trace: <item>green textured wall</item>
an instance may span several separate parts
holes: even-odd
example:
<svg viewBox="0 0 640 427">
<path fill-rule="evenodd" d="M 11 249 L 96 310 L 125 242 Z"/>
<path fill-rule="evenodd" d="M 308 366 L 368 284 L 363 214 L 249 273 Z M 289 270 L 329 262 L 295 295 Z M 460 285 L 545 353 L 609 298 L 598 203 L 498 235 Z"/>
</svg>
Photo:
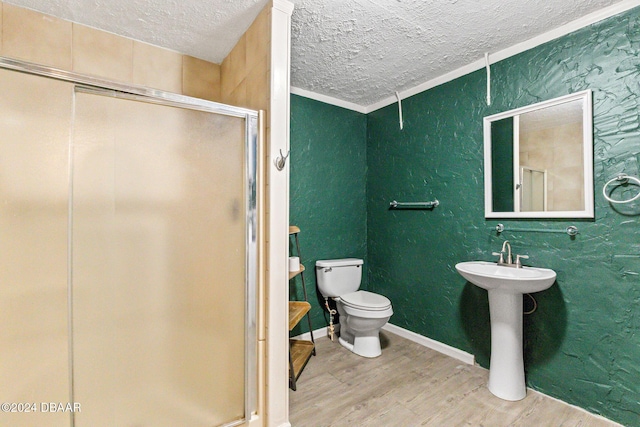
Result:
<svg viewBox="0 0 640 427">
<path fill-rule="evenodd" d="M 505 238 L 512 241 L 514 252 L 531 256 L 527 264 L 552 268 L 558 273 L 556 286 L 535 295 L 539 308 L 525 319 L 525 359 L 528 386 L 630 426 L 640 426 L 640 201 L 615 207 L 605 201 L 601 192 L 604 183 L 620 172 L 640 176 L 640 12 L 637 8 L 492 65 L 492 106 L 486 106 L 486 76 L 481 70 L 404 100 L 404 131 L 399 131 L 396 104 L 365 115 L 292 95 L 291 112 L 291 220 L 302 228 L 301 238 L 306 265 L 312 270 L 316 259 L 352 256 L 365 258 L 368 280 L 363 287 L 390 297 L 394 307 L 393 324 L 475 354 L 479 363 L 488 368 L 490 344 L 487 292 L 465 282 L 453 269 L 460 260 L 492 260 L 491 252 L 499 249 Z M 584 221 L 484 220 L 482 117 L 589 88 L 594 94 L 594 158 L 596 219 Z M 562 229 L 574 223 L 581 232 L 575 239 L 562 234 L 504 232 L 500 237 L 492 230 L 498 222 L 519 227 Z M 438 198 L 442 204 L 431 211 L 389 211 L 389 201 L 426 201 Z M 314 329 L 326 324 L 318 301 L 313 310 Z M 315 295 L 315 275 L 307 274 L 309 291 Z M 291 292 L 300 292 L 298 281 Z"/>
<path fill-rule="evenodd" d="M 353 257 L 367 260 L 366 239 L 366 115 L 298 96 L 291 95 L 291 155 L 290 222 L 301 228 L 299 236 L 303 261 L 306 268 L 305 279 L 312 307 L 312 327 L 317 329 L 328 324 L 328 318 L 321 308 L 325 301 L 316 290 L 315 260 Z M 290 282 L 290 293 L 294 296 L 302 297 L 301 279 L 297 278 Z M 292 336 L 309 330 L 304 321 L 293 331 Z M 363 279 L 363 287 L 367 281 L 366 275 Z"/>
<path fill-rule="evenodd" d="M 486 73 L 478 71 L 404 100 L 404 131 L 399 131 L 396 104 L 368 114 L 367 242 L 370 290 L 389 296 L 395 309 L 391 323 L 475 354 L 479 363 L 488 368 L 490 338 L 487 293 L 466 282 L 455 271 L 454 264 L 467 260 L 492 260 L 491 252 L 498 250 L 505 238 L 511 241 L 515 253 L 530 255 L 528 264 L 552 268 L 557 272 L 557 283 L 550 290 L 535 294 L 539 309 L 525 319 L 525 360 L 528 386 L 631 426 L 640 426 L 640 201 L 615 207 L 605 201 L 601 192 L 604 183 L 619 172 L 640 175 L 640 12 L 637 8 L 492 65 L 492 106 L 486 106 Z M 561 229 L 573 223 L 581 230 L 575 240 L 564 234 L 491 232 L 498 221 L 484 220 L 482 120 L 484 116 L 590 88 L 594 96 L 594 154 L 596 221 L 500 221 L 509 226 Z M 388 211 L 390 200 L 417 201 L 439 198 L 441 205 L 432 211 Z"/>
</svg>

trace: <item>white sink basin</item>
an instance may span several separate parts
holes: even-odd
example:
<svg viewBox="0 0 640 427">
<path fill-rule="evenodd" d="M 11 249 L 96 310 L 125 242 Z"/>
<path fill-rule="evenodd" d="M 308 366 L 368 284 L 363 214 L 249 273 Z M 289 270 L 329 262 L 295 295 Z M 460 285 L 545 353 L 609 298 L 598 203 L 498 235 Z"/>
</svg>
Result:
<svg viewBox="0 0 640 427">
<path fill-rule="evenodd" d="M 519 268 L 502 266 L 492 262 L 478 261 L 456 263 L 456 269 L 467 281 L 488 291 L 491 328 L 491 355 L 488 388 L 497 397 L 512 401 L 523 399 L 526 395 L 526 387 L 524 369 L 523 346 L 523 294 L 546 290 L 555 282 L 556 274 L 553 270 L 543 268 L 525 267 Z"/>
<path fill-rule="evenodd" d="M 498 265 L 497 263 L 481 261 L 470 261 L 456 264 L 456 270 L 466 279 L 475 285 L 488 290 L 497 289 L 508 292 L 519 293 L 531 293 L 545 290 L 552 286 L 556 278 L 556 273 L 552 270 L 544 268 L 528 267 L 517 268 Z"/>
</svg>

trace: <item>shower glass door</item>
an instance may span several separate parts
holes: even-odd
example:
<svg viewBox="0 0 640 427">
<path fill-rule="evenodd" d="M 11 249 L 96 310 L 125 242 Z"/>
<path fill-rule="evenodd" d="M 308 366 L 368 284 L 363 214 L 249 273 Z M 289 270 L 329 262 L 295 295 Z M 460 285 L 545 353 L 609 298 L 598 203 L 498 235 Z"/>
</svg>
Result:
<svg viewBox="0 0 640 427">
<path fill-rule="evenodd" d="M 82 403 L 82 412 L 75 414 L 75 426 L 214 426 L 245 417 L 245 246 L 246 238 L 245 179 L 245 119 L 87 92 L 76 91 L 72 149 L 72 215 L 73 399 Z"/>
<path fill-rule="evenodd" d="M 68 301 L 67 289 L 68 157 L 73 88 L 72 84 L 0 69 L 0 402 L 4 405 L 0 414 L 0 426 L 22 427 L 41 426 L 69 426 L 69 413 L 42 411 L 42 402 L 69 402 Z"/>
<path fill-rule="evenodd" d="M 0 57 L 0 405 L 0 426 L 95 427 L 204 427 L 239 424 L 250 417 L 256 406 L 257 380 L 255 285 L 257 273 L 255 183 L 257 113 L 173 94 L 124 86 Z M 138 95 L 125 94 L 129 88 Z"/>
</svg>

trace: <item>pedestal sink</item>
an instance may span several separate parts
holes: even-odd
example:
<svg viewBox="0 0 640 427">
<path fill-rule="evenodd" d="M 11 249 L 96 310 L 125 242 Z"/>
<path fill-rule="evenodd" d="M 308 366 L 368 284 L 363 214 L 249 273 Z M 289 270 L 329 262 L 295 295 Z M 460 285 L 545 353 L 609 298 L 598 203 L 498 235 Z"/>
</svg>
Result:
<svg viewBox="0 0 640 427">
<path fill-rule="evenodd" d="M 550 269 L 530 267 L 517 268 L 484 261 L 471 261 L 456 264 L 456 271 L 471 283 L 488 291 L 491 328 L 491 347 L 490 370 L 488 388 L 497 397 L 507 400 L 514 401 L 523 399 L 526 395 L 523 354 L 523 294 L 542 291 L 552 286 L 555 281 L 556 273 Z"/>
</svg>

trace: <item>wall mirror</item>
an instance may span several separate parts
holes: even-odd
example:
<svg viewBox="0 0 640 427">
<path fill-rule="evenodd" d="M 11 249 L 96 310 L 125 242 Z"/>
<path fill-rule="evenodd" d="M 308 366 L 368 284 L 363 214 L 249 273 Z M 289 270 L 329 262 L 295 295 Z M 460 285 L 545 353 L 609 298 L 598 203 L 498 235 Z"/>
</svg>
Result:
<svg viewBox="0 0 640 427">
<path fill-rule="evenodd" d="M 591 89 L 576 93 L 490 116 L 484 117 L 484 166 L 485 188 L 485 218 L 594 218 L 592 98 Z"/>
</svg>

